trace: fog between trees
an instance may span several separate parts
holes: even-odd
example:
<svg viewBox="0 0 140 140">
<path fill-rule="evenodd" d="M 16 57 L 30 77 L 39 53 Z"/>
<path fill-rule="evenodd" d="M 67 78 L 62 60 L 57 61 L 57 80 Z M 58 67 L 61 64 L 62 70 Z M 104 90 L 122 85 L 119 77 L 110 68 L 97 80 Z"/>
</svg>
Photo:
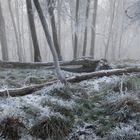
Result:
<svg viewBox="0 0 140 140">
<path fill-rule="evenodd" d="M 139 59 L 140 48 L 139 47 L 140 42 L 139 38 L 140 34 L 139 29 L 139 19 L 140 15 L 138 14 L 139 4 L 140 2 L 137 0 L 54 0 L 50 1 L 44 0 L 39 0 L 44 15 L 46 20 L 53 44 L 58 55 L 59 60 L 70 60 L 84 56 L 90 56 L 96 59 L 105 58 L 109 60 L 128 59 Z M 52 61 L 52 54 L 49 47 L 47 39 L 45 35 L 38 15 L 33 0 L 0 0 L 0 43 L 0 54 L 1 60 L 16 61 L 24 62 L 37 61 L 41 61 L 45 62 Z M 27 7 L 28 2 L 31 2 L 29 6 Z"/>
</svg>

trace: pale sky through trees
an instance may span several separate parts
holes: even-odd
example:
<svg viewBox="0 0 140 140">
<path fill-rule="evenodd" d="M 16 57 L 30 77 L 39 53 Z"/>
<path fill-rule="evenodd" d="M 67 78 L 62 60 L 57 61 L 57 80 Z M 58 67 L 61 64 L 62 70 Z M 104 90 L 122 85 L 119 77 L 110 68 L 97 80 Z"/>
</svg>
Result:
<svg viewBox="0 0 140 140">
<path fill-rule="evenodd" d="M 95 49 L 95 58 L 104 58 L 107 43 L 108 45 L 107 56 L 109 60 L 126 59 L 130 58 L 131 59 L 139 59 L 140 48 L 138 47 L 140 43 L 140 37 L 139 26 L 135 23 L 131 23 L 131 21 L 126 15 L 125 11 L 129 7 L 133 6 L 135 0 L 98 0 L 97 17 L 96 26 Z M 80 0 L 78 14 L 78 28 L 75 27 L 75 0 L 68 1 L 66 0 L 59 0 L 62 2 L 59 9 L 57 2 L 54 11 L 56 27 L 58 34 L 59 44 L 61 41 L 61 53 L 64 60 L 71 60 L 73 57 L 73 45 L 74 33 L 77 29 L 78 43 L 78 49 L 77 56 L 80 57 L 82 56 L 83 48 L 85 24 L 86 20 L 85 21 L 86 7 L 86 0 Z M 19 37 L 19 41 L 21 45 L 21 54 L 23 58 L 23 61 L 32 61 L 33 54 L 33 50 L 32 42 L 28 25 L 28 20 L 26 4 L 26 0 L 11 0 L 11 6 L 17 30 Z M 18 61 L 18 58 L 16 40 L 14 34 L 14 30 L 8 7 L 8 0 L 1 0 L 2 9 L 5 22 L 7 40 L 8 44 L 8 48 L 9 58 L 12 61 Z M 34 5 L 33 6 L 33 11 L 36 29 L 38 38 L 39 48 L 40 48 L 42 61 L 52 61 L 52 56 L 46 40 L 43 31 L 41 24 Z M 92 20 L 94 8 L 93 1 L 91 0 L 90 5 L 88 22 L 87 27 L 88 25 L 87 32 L 87 41 L 86 56 L 90 56 L 91 36 Z M 41 5 L 45 15 L 47 21 L 49 26 L 49 30 L 51 31 L 51 21 L 49 15 L 47 11 L 47 6 L 46 2 L 42 0 Z M 131 7 L 128 14 L 132 15 Z M 115 3 L 115 7 L 113 10 L 113 3 Z M 113 12 L 115 14 L 111 17 Z M 113 30 L 110 32 L 109 30 Z M 2 57 L 2 53 L 0 56 Z"/>
</svg>

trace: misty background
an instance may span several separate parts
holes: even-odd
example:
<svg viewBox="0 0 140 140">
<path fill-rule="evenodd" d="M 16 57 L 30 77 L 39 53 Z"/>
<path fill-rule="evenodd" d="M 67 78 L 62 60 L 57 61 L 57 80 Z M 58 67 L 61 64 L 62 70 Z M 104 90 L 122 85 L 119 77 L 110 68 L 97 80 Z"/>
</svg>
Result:
<svg viewBox="0 0 140 140">
<path fill-rule="evenodd" d="M 55 0 L 54 3 L 54 12 L 55 20 L 57 31 L 57 35 L 61 53 L 63 60 L 72 60 L 74 53 L 74 36 L 76 33 L 78 40 L 77 47 L 77 58 L 82 57 L 83 55 L 83 46 L 85 46 L 86 48 L 85 56 L 90 56 L 91 48 L 94 45 L 94 58 L 97 59 L 105 58 L 112 61 L 123 59 L 139 59 L 140 49 L 139 44 L 140 46 L 139 13 L 138 9 L 140 5 L 138 0 L 97 0 L 97 7 L 94 4 L 95 0 L 79 0 L 79 7 L 78 11 L 77 26 L 75 16 L 76 10 L 76 0 Z M 8 60 L 11 61 L 34 62 L 34 52 L 33 43 L 30 30 L 28 19 L 28 15 L 27 11 L 26 0 L 0 0 L 2 13 L 5 23 L 5 28 L 7 43 L 8 56 L 9 56 Z M 52 55 L 50 50 L 40 21 L 37 12 L 33 3 L 32 3 L 34 19 L 41 58 L 41 61 L 45 62 L 52 61 Z M 52 36 L 51 23 L 51 17 L 48 13 L 48 8 L 46 0 L 39 0 L 48 24 Z M 93 45 L 91 42 L 93 35 L 92 35 L 93 24 L 95 8 L 97 9 L 95 29 L 95 42 Z M 12 12 L 18 36 L 17 39 L 15 35 L 15 30 L 13 24 L 11 16 L 11 12 Z M 85 30 L 87 26 L 87 40 L 86 47 L 84 44 L 85 34 Z M 2 46 L 0 43 L 0 58 L 2 61 Z M 17 46 L 16 40 L 18 39 L 20 45 Z M 8 2 L 10 3 L 11 11 L 10 10 Z M 90 3 L 88 8 L 88 2 Z M 89 7 L 88 12 L 86 11 Z M 88 15 L 86 18 L 86 13 Z M 19 56 L 21 58 L 19 61 Z M 17 53 L 20 52 L 20 54 Z"/>
</svg>

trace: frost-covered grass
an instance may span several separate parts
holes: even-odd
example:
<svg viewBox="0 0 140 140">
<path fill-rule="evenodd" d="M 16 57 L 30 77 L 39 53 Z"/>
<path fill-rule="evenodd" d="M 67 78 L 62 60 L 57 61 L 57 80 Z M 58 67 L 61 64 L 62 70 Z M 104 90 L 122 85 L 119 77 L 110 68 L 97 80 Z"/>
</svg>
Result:
<svg viewBox="0 0 140 140">
<path fill-rule="evenodd" d="M 112 130 L 111 130 L 109 138 L 109 140 L 133 140 L 134 139 L 135 140 L 139 140 L 140 136 L 140 131 L 136 129 L 135 125 L 134 127 L 132 123 L 131 125 L 127 124 L 129 125 L 123 125 L 125 126 L 121 125 L 116 127 Z"/>
<path fill-rule="evenodd" d="M 0 86 L 1 90 L 3 88 L 17 88 L 29 85 L 36 84 L 40 84 L 54 80 L 56 80 L 57 79 L 55 73 L 55 71 L 43 69 L 42 70 L 34 69 L 10 69 L 0 68 Z"/>
<path fill-rule="evenodd" d="M 2 127 L 6 119 L 9 124 L 9 121 L 18 123 L 21 122 L 25 128 L 20 128 L 24 130 L 15 134 L 18 136 L 16 137 L 21 136 L 20 140 L 33 139 L 45 139 L 50 138 L 51 140 L 68 139 L 69 133 L 71 138 L 77 137 L 81 140 L 85 138 L 88 140 L 103 138 L 110 140 L 116 140 L 139 139 L 140 129 L 140 96 L 138 88 L 139 82 L 140 81 L 138 77 L 128 76 L 111 76 L 109 77 L 95 78 L 88 80 L 83 81 L 79 83 L 70 84 L 68 89 L 62 84 L 56 83 L 37 92 L 31 95 L 20 97 L 7 97 L 0 98 L 0 133 L 5 132 L 2 130 L 7 130 L 7 127 Z M 27 69 L 23 70 L 13 69 L 8 70 L 4 69 L 0 69 L 0 90 L 4 89 L 21 87 L 34 84 L 38 84 L 47 82 L 56 79 L 54 72 L 50 70 L 33 70 Z M 75 75 L 68 72 L 64 73 L 68 77 Z M 8 128 L 12 133 L 13 129 L 10 124 Z M 8 136 L 8 133 L 4 134 Z"/>
<path fill-rule="evenodd" d="M 0 116 L 1 124 L 8 116 L 11 120 L 12 117 L 15 118 L 21 119 L 22 123 L 25 125 L 29 132 L 25 134 L 24 133 L 24 137 L 27 137 L 27 134 L 30 135 L 29 137 L 33 136 L 38 138 L 42 138 L 47 132 L 51 133 L 47 135 L 46 138 L 49 137 L 53 138 L 52 140 L 56 140 L 56 137 L 60 139 L 64 134 L 64 137 L 67 136 L 70 131 L 74 121 L 74 116 L 72 112 L 73 108 L 73 104 L 74 104 L 72 100 L 68 100 L 58 99 L 57 96 L 50 95 L 52 91 L 56 92 L 60 90 L 57 88 L 62 86 L 58 86 L 56 83 L 56 87 L 54 84 L 50 90 L 50 87 L 42 90 L 33 95 L 30 95 L 22 97 L 16 97 L 12 98 L 12 97 L 5 98 L 1 98 L 0 101 L 0 112 L 1 118 Z M 9 126 L 8 130 L 9 128 L 12 132 L 13 127 Z M 19 133 L 20 134 L 15 134 L 18 136 L 16 137 L 23 135 Z M 54 136 L 54 132 L 51 132 L 54 130 L 56 134 L 55 137 Z M 1 136 L 6 137 L 7 133 Z M 46 130 L 41 130 L 39 129 L 43 128 Z M 46 126 L 46 128 L 45 129 L 44 122 Z M 61 89 L 60 93 L 63 90 Z M 2 135 L 3 134 L 2 132 L 4 131 L 1 131 Z M 60 134 L 57 137 L 56 135 Z"/>
</svg>

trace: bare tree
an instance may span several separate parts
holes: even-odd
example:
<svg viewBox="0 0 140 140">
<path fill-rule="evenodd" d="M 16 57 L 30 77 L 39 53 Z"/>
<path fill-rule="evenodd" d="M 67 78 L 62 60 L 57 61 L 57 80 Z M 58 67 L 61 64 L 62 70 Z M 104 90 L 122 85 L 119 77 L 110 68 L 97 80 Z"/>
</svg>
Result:
<svg viewBox="0 0 140 140">
<path fill-rule="evenodd" d="M 53 0 L 48 0 L 47 3 L 48 7 L 48 11 L 50 18 L 52 30 L 53 39 L 54 45 L 58 55 L 59 60 L 61 61 L 62 59 L 62 57 L 59 44 L 58 40 L 57 31 L 55 17 L 54 13 L 54 9 L 55 1 Z"/>
<path fill-rule="evenodd" d="M 5 26 L 5 21 L 3 15 L 1 4 L 1 0 L 0 2 L 0 39 L 1 45 L 2 49 L 1 47 L 2 51 L 2 59 L 7 61 L 8 59 L 8 49 L 7 40 Z"/>
<path fill-rule="evenodd" d="M 21 56 L 19 58 L 21 62 L 22 62 L 24 58 L 23 57 L 23 52 L 22 45 L 23 47 L 22 42 L 22 38 L 20 26 L 20 20 L 19 7 L 19 1 L 17 0 L 15 0 L 15 9 L 16 17 L 17 29 L 19 41 L 19 46 L 17 50 L 18 51 L 18 55 Z"/>
<path fill-rule="evenodd" d="M 104 55 L 105 59 L 107 59 L 107 55 L 110 43 L 111 37 L 112 37 L 113 29 L 113 24 L 115 16 L 115 8 L 116 0 L 112 0 L 109 2 L 111 2 L 110 6 L 111 10 L 110 13 L 111 15 L 110 16 L 109 29 L 108 37 L 105 50 L 105 57 Z"/>
<path fill-rule="evenodd" d="M 34 49 L 34 61 L 36 62 L 40 62 L 41 61 L 41 57 L 39 47 L 37 36 L 36 31 L 34 19 L 33 11 L 32 7 L 32 3 L 31 0 L 26 0 L 27 9 L 28 17 L 29 25 L 31 33 L 33 43 Z"/>
<path fill-rule="evenodd" d="M 44 15 L 42 9 L 38 0 L 33 0 L 39 16 L 41 23 L 43 27 L 44 32 L 49 45 L 50 49 L 52 53 L 55 67 L 58 78 L 61 82 L 61 83 L 65 83 L 66 85 L 66 81 L 65 78 L 62 74 L 59 63 L 58 58 L 58 56 L 53 43 L 50 33 L 48 28 L 48 24 L 47 23 Z"/>
<path fill-rule="evenodd" d="M 94 58 L 95 42 L 96 32 L 96 26 L 97 12 L 98 4 L 98 0 L 94 0 L 94 5 L 93 16 L 92 20 L 91 33 L 91 41 L 90 52 L 90 56 Z"/>
<path fill-rule="evenodd" d="M 85 56 L 86 54 L 87 42 L 88 28 L 88 24 L 87 26 L 89 15 L 90 1 L 91 0 L 87 0 L 86 12 L 85 25 L 84 38 L 83 48 L 83 52 L 82 55 Z"/>
<path fill-rule="evenodd" d="M 58 4 L 57 9 L 58 13 L 57 11 L 58 21 L 58 40 L 60 48 L 61 51 L 61 10 L 62 4 L 62 0 L 58 0 Z"/>
<path fill-rule="evenodd" d="M 14 16 L 11 5 L 11 0 L 8 0 L 8 5 L 9 9 L 12 22 L 14 30 L 16 41 L 17 46 L 18 58 L 21 63 L 22 60 L 22 56 L 19 48 L 21 47 L 19 41 L 18 33 L 15 21 Z"/>
<path fill-rule="evenodd" d="M 78 14 L 80 1 L 78 0 L 76 0 L 76 6 L 75 19 L 75 29 L 74 42 L 74 56 L 73 57 L 74 59 L 77 58 L 78 44 Z"/>
</svg>

